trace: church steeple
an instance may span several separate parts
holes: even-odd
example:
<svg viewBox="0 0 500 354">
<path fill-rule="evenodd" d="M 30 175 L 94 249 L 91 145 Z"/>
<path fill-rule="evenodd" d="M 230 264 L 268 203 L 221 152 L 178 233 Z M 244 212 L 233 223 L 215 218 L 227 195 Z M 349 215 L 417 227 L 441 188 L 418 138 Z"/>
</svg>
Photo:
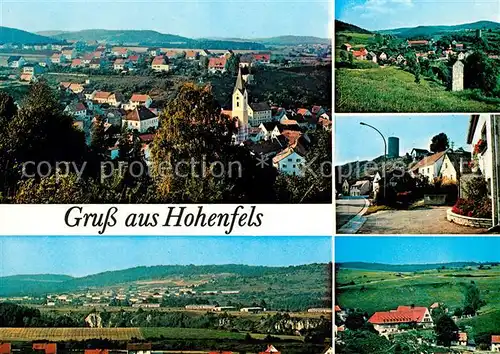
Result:
<svg viewBox="0 0 500 354">
<path fill-rule="evenodd" d="M 242 79 L 241 66 L 239 69 L 237 78 L 235 88 L 234 87 L 233 93 L 233 95 L 235 91 L 238 90 L 243 93 L 245 89 L 244 82 L 243 77 Z"/>
</svg>

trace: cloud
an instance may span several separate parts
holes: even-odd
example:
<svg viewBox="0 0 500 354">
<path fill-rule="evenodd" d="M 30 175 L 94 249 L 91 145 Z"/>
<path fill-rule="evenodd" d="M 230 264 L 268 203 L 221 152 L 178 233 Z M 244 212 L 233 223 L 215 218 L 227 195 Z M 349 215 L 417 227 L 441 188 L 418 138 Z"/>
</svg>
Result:
<svg viewBox="0 0 500 354">
<path fill-rule="evenodd" d="M 352 7 L 354 11 L 359 11 L 361 17 L 370 17 L 375 15 L 392 13 L 396 12 L 397 8 L 401 8 L 402 7 L 407 8 L 413 6 L 413 0 L 368 0 L 363 4 Z"/>
</svg>

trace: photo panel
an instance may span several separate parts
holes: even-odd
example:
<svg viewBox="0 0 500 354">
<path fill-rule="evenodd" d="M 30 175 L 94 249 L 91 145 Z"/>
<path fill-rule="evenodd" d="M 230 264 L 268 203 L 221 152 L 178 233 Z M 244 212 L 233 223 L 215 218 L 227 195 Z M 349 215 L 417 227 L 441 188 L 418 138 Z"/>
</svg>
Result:
<svg viewBox="0 0 500 354">
<path fill-rule="evenodd" d="M 143 236 L 101 237 L 71 236 L 5 237 L 0 238 L 0 347 L 3 353 L 188 353 L 332 353 L 332 237 L 226 237 L 147 237 Z"/>
<path fill-rule="evenodd" d="M 500 237 L 470 236 L 441 236 L 437 237 L 421 236 L 374 236 L 370 237 L 352 236 L 336 236 L 335 241 L 335 353 L 341 353 L 440 353 L 489 353 L 498 352 L 500 327 L 500 295 L 498 288 L 500 277 L 499 255 Z"/>
<path fill-rule="evenodd" d="M 336 231 L 341 234 L 481 234 L 498 232 L 499 214 L 499 130 L 500 116 L 493 114 L 428 114 L 364 115 L 336 115 L 335 148 Z"/>
</svg>

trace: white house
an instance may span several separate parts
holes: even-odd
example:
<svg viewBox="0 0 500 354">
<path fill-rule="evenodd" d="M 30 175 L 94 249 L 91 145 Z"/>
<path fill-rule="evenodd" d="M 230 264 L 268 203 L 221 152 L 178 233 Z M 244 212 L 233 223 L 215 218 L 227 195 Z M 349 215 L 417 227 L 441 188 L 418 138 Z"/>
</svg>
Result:
<svg viewBox="0 0 500 354">
<path fill-rule="evenodd" d="M 155 71 L 160 72 L 165 71 L 163 72 L 167 72 L 170 70 L 170 66 L 168 65 L 166 60 L 164 56 L 156 56 L 153 60 L 151 66 L 151 68 Z"/>
<path fill-rule="evenodd" d="M 8 66 L 12 68 L 21 68 L 26 62 L 26 60 L 21 56 L 10 56 L 7 60 Z"/>
<path fill-rule="evenodd" d="M 500 352 L 500 335 L 492 335 L 491 340 L 491 351 L 494 352 Z"/>
<path fill-rule="evenodd" d="M 76 120 L 81 120 L 85 119 L 88 115 L 88 110 L 87 106 L 83 103 L 82 102 L 78 102 L 69 105 L 65 108 L 64 112 L 65 112 L 73 116 Z"/>
<path fill-rule="evenodd" d="M 380 335 L 387 335 L 392 333 L 402 332 L 402 325 L 415 325 L 421 328 L 432 328 L 434 324 L 430 312 L 427 307 L 403 306 L 399 306 L 396 310 L 381 312 L 375 312 L 368 321 Z"/>
<path fill-rule="evenodd" d="M 353 196 L 358 196 L 369 195 L 371 190 L 371 182 L 368 180 L 361 180 L 354 183 L 354 184 L 350 186 L 350 195 Z"/>
<path fill-rule="evenodd" d="M 260 102 L 256 103 L 249 103 L 248 108 L 248 119 L 250 126 L 257 127 L 262 123 L 268 122 L 272 121 L 272 114 L 271 107 L 265 102 Z"/>
<path fill-rule="evenodd" d="M 434 178 L 438 177 L 440 173 L 441 167 L 443 163 L 446 151 L 441 151 L 443 152 L 436 153 L 430 156 L 426 157 L 421 160 L 414 166 L 410 169 L 410 173 L 414 176 L 423 176 L 428 178 L 429 182 L 433 182 Z"/>
<path fill-rule="evenodd" d="M 288 147 L 276 155 L 273 159 L 273 166 L 279 171 L 285 174 L 297 176 L 303 176 L 304 172 L 303 167 L 305 163 L 305 158 L 291 147 Z"/>
<path fill-rule="evenodd" d="M 131 98 L 128 105 L 127 109 L 133 109 L 139 106 L 144 106 L 148 109 L 150 107 L 153 101 L 149 95 L 145 94 L 134 93 Z"/>
<path fill-rule="evenodd" d="M 260 130 L 264 133 L 263 139 L 266 140 L 277 138 L 281 133 L 279 129 L 278 124 L 275 122 L 264 122 L 259 125 Z"/>
<path fill-rule="evenodd" d="M 122 120 L 122 124 L 131 130 L 137 130 L 141 133 L 145 132 L 150 128 L 157 129 L 159 120 L 158 121 L 158 116 L 149 109 L 144 106 L 139 106 L 134 109 L 127 112 L 126 116 Z"/>
</svg>

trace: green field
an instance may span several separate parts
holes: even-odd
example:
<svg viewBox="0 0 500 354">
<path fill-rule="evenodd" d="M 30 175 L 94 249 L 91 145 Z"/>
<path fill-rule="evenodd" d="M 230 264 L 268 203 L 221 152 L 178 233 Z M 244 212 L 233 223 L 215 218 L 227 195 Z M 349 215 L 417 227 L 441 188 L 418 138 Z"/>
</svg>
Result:
<svg viewBox="0 0 500 354">
<path fill-rule="evenodd" d="M 473 280 L 481 292 L 481 297 L 487 304 L 480 309 L 477 317 L 461 321 L 460 323 L 471 325 L 477 333 L 490 331 L 500 333 L 500 265 L 489 269 L 480 270 L 476 268 L 472 270 L 463 269 L 435 270 L 419 272 L 404 273 L 347 269 L 340 269 L 336 278 L 337 289 L 336 294 L 336 302 L 343 308 L 356 308 L 371 314 L 377 311 L 383 311 L 394 309 L 399 305 L 415 305 L 428 307 L 435 302 L 444 303 L 453 312 L 455 308 L 463 306 L 464 297 L 464 287 Z"/>
<path fill-rule="evenodd" d="M 351 32 L 337 32 L 336 35 L 336 46 L 340 46 L 345 43 L 351 44 L 354 48 L 358 48 L 362 46 L 365 46 L 369 44 L 373 41 L 374 35 L 370 34 Z"/>
<path fill-rule="evenodd" d="M 500 103 L 493 102 L 487 103 L 473 99 L 471 91 L 453 92 L 447 91 L 444 86 L 422 78 L 419 84 L 415 83 L 414 75 L 395 67 L 381 67 L 370 69 L 336 69 L 336 100 L 335 104 L 337 112 L 463 112 L 497 112 L 500 108 Z"/>
<path fill-rule="evenodd" d="M 228 339 L 243 340 L 246 334 L 242 333 L 226 331 L 206 329 L 184 328 L 153 327 L 145 327 L 141 329 L 143 337 L 147 339 L 165 337 L 163 338 L 182 339 L 195 339 L 199 340 L 218 339 Z"/>
</svg>

